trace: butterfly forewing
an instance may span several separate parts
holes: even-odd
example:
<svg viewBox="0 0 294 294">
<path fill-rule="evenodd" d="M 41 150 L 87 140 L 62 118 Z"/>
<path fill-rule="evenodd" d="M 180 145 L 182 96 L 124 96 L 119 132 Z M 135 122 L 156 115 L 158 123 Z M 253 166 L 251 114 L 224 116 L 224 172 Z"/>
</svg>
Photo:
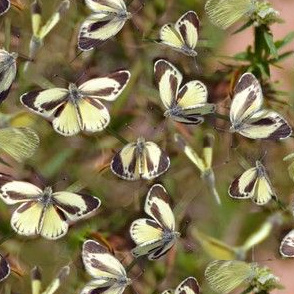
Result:
<svg viewBox="0 0 294 294">
<path fill-rule="evenodd" d="M 174 294 L 199 294 L 200 292 L 200 288 L 197 280 L 193 277 L 189 277 L 180 283 L 176 289 Z"/>
<path fill-rule="evenodd" d="M 194 49 L 196 46 L 198 40 L 199 34 L 199 20 L 197 14 L 193 11 L 189 11 L 186 13 L 176 22 L 175 27 L 182 37 L 185 43 L 189 50 L 187 52 L 189 53 L 189 51 Z M 193 54 L 191 52 L 188 55 L 196 55 L 196 52 Z"/>
<path fill-rule="evenodd" d="M 126 8 L 126 6 L 123 0 L 85 0 L 86 5 L 94 12 L 96 12 L 98 13 L 102 11 L 112 12 L 115 13 L 120 10 L 125 10 Z"/>
<path fill-rule="evenodd" d="M 178 70 L 178 69 L 165 60 L 161 59 L 156 61 L 154 65 L 155 80 L 159 90 L 161 100 L 163 104 L 167 109 L 171 108 L 175 106 L 178 92 L 180 85 L 182 82 L 182 74 Z"/>
<path fill-rule="evenodd" d="M 182 37 L 178 31 L 175 28 L 173 24 L 167 24 L 163 26 L 162 26 L 160 30 L 159 35 L 161 43 L 172 47 L 176 49 L 174 50 L 181 50 L 184 44 L 184 41 Z"/>
<path fill-rule="evenodd" d="M 279 251 L 280 249 L 280 254 L 285 257 L 294 257 L 294 230 L 291 230 L 283 239 L 280 246 Z"/>
<path fill-rule="evenodd" d="M 9 276 L 10 272 L 10 267 L 8 263 L 4 257 L 0 254 L 0 282 L 7 278 Z"/>
<path fill-rule="evenodd" d="M 0 0 L 0 16 L 6 12 L 10 7 L 11 3 L 10 5 L 10 0 Z"/>
</svg>

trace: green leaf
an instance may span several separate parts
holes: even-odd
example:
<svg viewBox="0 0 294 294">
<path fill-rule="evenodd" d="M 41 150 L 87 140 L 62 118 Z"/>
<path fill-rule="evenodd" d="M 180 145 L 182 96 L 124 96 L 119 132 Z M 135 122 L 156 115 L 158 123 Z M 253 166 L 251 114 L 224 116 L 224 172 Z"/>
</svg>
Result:
<svg viewBox="0 0 294 294">
<path fill-rule="evenodd" d="M 273 36 L 270 32 L 266 31 L 264 31 L 264 38 L 268 47 L 270 54 L 276 59 L 278 58 L 278 54 L 277 49 L 275 46 L 275 44 L 273 40 Z"/>
<path fill-rule="evenodd" d="M 275 46 L 278 51 L 280 49 L 291 42 L 294 38 L 294 32 L 291 32 L 285 36 L 282 40 L 279 40 L 275 42 Z"/>
<path fill-rule="evenodd" d="M 231 34 L 233 34 L 233 35 L 238 33 L 250 27 L 253 23 L 252 19 L 251 21 L 250 19 L 248 22 L 243 25 Z"/>
</svg>

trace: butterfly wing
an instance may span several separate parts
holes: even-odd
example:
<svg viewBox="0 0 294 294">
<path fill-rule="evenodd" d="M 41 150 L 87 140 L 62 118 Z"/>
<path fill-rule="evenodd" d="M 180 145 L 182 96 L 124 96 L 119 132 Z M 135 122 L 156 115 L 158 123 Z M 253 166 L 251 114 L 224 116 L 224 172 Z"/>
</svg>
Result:
<svg viewBox="0 0 294 294">
<path fill-rule="evenodd" d="M 294 257 L 294 230 L 291 230 L 283 239 L 280 246 L 279 250 L 281 255 L 285 257 Z"/>
<path fill-rule="evenodd" d="M 239 286 L 248 279 L 251 280 L 255 275 L 254 269 L 251 264 L 241 261 L 234 260 L 232 261 L 216 260 L 209 263 L 205 271 L 205 277 L 209 285 L 214 291 L 218 293 L 225 294 L 229 293 Z"/>
<path fill-rule="evenodd" d="M 200 288 L 197 280 L 193 277 L 189 277 L 187 278 L 179 284 L 175 291 L 175 294 L 199 294 L 200 292 Z"/>
<path fill-rule="evenodd" d="M 254 114 L 248 119 L 243 124 L 239 129 L 238 132 L 242 135 L 248 138 L 255 139 L 266 139 L 275 140 L 284 139 L 288 137 L 292 134 L 292 129 L 283 117 L 277 113 L 273 111 L 269 110 L 260 110 Z"/>
<path fill-rule="evenodd" d="M 188 11 L 176 22 L 175 27 L 177 31 L 181 36 L 184 41 L 184 43 L 187 48 L 188 49 L 184 48 L 184 52 L 188 52 L 188 55 L 196 56 L 198 54 L 193 50 L 196 46 L 198 40 L 199 32 L 199 20 L 197 14 L 193 11 Z"/>
<path fill-rule="evenodd" d="M 124 292 L 126 285 L 121 285 L 117 283 L 113 284 L 110 282 L 105 282 L 105 280 L 100 280 L 96 279 L 98 280 L 93 280 L 91 281 L 82 289 L 81 294 L 92 294 L 96 293 L 107 294 L 121 294 Z"/>
<path fill-rule="evenodd" d="M 250 0 L 241 0 L 243 1 L 235 0 L 208 0 L 205 5 L 205 10 L 208 15 L 211 22 L 215 25 L 223 29 L 226 29 L 237 21 L 247 13 L 254 10 L 254 1 Z"/>
<path fill-rule="evenodd" d="M 160 43 L 164 44 L 173 48 L 178 51 L 182 51 L 182 49 L 185 44 L 183 39 L 179 32 L 175 29 L 173 24 L 167 24 L 163 26 L 162 26 L 159 33 Z"/>
<path fill-rule="evenodd" d="M 1 282 L 9 276 L 10 272 L 10 267 L 8 263 L 4 257 L 0 254 L 0 282 Z"/>
<path fill-rule="evenodd" d="M 0 129 L 0 140 L 1 144 L 0 148 L 11 156 L 16 160 L 20 162 L 30 157 L 34 154 L 36 150 L 39 145 L 39 138 L 35 131 L 29 128 L 25 127 L 16 128 L 12 127 Z"/>
<path fill-rule="evenodd" d="M 6 12 L 10 7 L 10 0 L 0 0 L 0 16 Z"/>
<path fill-rule="evenodd" d="M 115 155 L 112 160 L 110 165 L 112 172 L 121 178 L 127 180 L 139 180 L 140 178 L 139 167 L 139 161 L 137 157 L 136 151 L 137 145 L 135 142 L 131 142 L 133 143 L 129 143 L 125 146 L 117 153 Z"/>
<path fill-rule="evenodd" d="M 17 70 L 16 63 L 17 54 L 15 53 L 10 53 L 4 50 L 5 49 L 0 49 L 0 103 L 6 98 L 8 94 L 12 84 L 15 78 Z"/>
<path fill-rule="evenodd" d="M 102 11 L 106 11 L 110 13 L 116 13 L 119 11 L 126 11 L 126 6 L 124 1 L 122 0 L 85 0 L 86 5 L 92 10 L 97 13 L 101 12 Z"/>
<path fill-rule="evenodd" d="M 157 177 L 164 173 L 169 167 L 170 165 L 170 160 L 169 158 L 164 151 L 159 148 L 158 145 L 150 141 L 146 141 L 148 142 L 145 142 L 144 147 L 142 151 L 142 154 L 140 154 L 141 166 L 139 166 L 139 173 L 141 178 L 149 180 Z"/>
<path fill-rule="evenodd" d="M 154 65 L 154 69 L 155 81 L 159 90 L 160 97 L 163 104 L 166 109 L 170 109 L 170 108 L 174 107 L 178 93 L 179 88 L 182 81 L 182 74 L 178 70 L 178 69 L 164 59 L 159 59 L 161 60 L 156 61 Z"/>
<path fill-rule="evenodd" d="M 229 194 L 232 198 L 243 199 L 253 198 L 255 192 L 254 190 L 256 183 L 258 179 L 258 174 L 257 169 L 258 168 L 254 167 L 247 170 L 242 174 L 235 179 L 231 184 L 229 188 Z"/>
</svg>

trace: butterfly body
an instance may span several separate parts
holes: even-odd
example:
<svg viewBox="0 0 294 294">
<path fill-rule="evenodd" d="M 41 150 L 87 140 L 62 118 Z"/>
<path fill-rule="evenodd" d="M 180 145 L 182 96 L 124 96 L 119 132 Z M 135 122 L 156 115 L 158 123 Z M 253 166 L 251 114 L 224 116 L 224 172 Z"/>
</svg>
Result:
<svg viewBox="0 0 294 294">
<path fill-rule="evenodd" d="M 273 140 L 284 139 L 290 136 L 292 132 L 291 128 L 284 118 L 281 115 L 274 111 L 266 109 L 262 109 L 263 99 L 262 90 L 259 82 L 253 74 L 249 73 L 245 73 L 240 78 L 234 90 L 230 113 L 230 119 L 231 123 L 230 132 L 236 132 L 248 138 L 255 139 L 269 139 Z"/>
<path fill-rule="evenodd" d="M 132 224 L 130 230 L 131 237 L 137 245 L 132 251 L 132 254 L 136 257 L 147 255 L 149 260 L 154 260 L 159 258 L 172 248 L 180 234 L 180 233 L 175 230 L 175 221 L 174 216 L 170 207 L 170 201 L 169 196 L 163 186 L 155 183 L 151 188 L 148 193 L 145 204 L 144 210 L 152 219 L 143 218 L 135 220 Z"/>
<path fill-rule="evenodd" d="M 201 124 L 204 120 L 203 115 L 215 112 L 215 105 L 207 102 L 208 93 L 206 87 L 202 82 L 195 80 L 189 82 L 180 87 L 183 79 L 182 75 L 176 67 L 164 59 L 160 59 L 154 63 L 154 70 L 155 80 L 159 90 L 160 98 L 165 108 L 164 116 L 169 117 L 178 122 L 189 124 Z"/>
<path fill-rule="evenodd" d="M 99 100 L 113 101 L 119 96 L 127 84 L 130 78 L 130 73 L 124 69 L 110 74 L 106 76 L 92 79 L 78 86 L 73 83 L 69 84 L 68 89 L 62 88 L 54 88 L 45 90 L 28 92 L 22 95 L 20 99 L 22 104 L 34 112 L 52 121 L 52 124 L 55 131 L 64 136 L 72 136 L 82 131 L 91 133 L 101 131 L 106 128 L 110 121 L 110 116 L 108 110 Z"/>
<path fill-rule="evenodd" d="M 108 252 L 106 248 L 101 245 L 97 242 L 92 240 L 88 240 L 83 243 L 82 257 L 86 270 L 94 279 L 87 284 L 82 290 L 81 294 L 106 293 L 106 294 L 111 293 L 122 294 L 126 287 L 131 284 L 131 279 L 127 277 L 125 269 L 121 263 L 112 255 Z"/>
<path fill-rule="evenodd" d="M 51 187 L 47 187 L 43 190 L 33 184 L 21 181 L 14 180 L 9 176 L 4 174 L 0 174 L 0 198 L 8 205 L 20 204 L 18 208 L 13 212 L 11 220 L 11 225 L 14 230 L 21 235 L 30 236 L 40 235 L 48 239 L 57 239 L 65 235 L 68 231 L 69 223 L 74 222 L 95 212 L 100 205 L 100 200 L 90 195 L 73 193 L 63 191 L 54 193 Z"/>
<path fill-rule="evenodd" d="M 6 98 L 8 94 L 12 84 L 15 78 L 17 70 L 16 64 L 16 60 L 18 56 L 18 54 L 14 52 L 10 53 L 4 50 L 5 49 L 0 49 L 0 102 L 1 102 Z"/>
<path fill-rule="evenodd" d="M 197 14 L 193 11 L 189 11 L 180 17 L 180 19 L 174 24 L 167 24 L 163 26 L 160 30 L 160 38 L 159 42 L 170 47 L 175 50 L 184 54 L 188 56 L 195 57 L 197 56 L 197 52 L 194 50 L 196 46 L 198 40 L 199 30 L 199 20 Z"/>
<path fill-rule="evenodd" d="M 118 176 L 123 179 L 130 180 L 134 180 L 145 179 L 149 180 L 157 177 L 162 174 L 168 169 L 170 164 L 170 160 L 163 150 L 162 150 L 154 143 L 150 141 L 145 141 L 145 139 L 139 136 L 137 142 L 133 142 L 128 144 L 119 151 L 114 157 L 111 162 L 111 168 L 112 172 Z"/>
</svg>

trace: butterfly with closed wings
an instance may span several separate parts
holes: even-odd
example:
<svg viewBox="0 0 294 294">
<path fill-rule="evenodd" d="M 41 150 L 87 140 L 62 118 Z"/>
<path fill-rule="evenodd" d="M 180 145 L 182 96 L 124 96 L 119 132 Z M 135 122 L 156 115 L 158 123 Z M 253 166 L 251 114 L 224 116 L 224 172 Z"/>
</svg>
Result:
<svg viewBox="0 0 294 294">
<path fill-rule="evenodd" d="M 105 76 L 92 79 L 87 81 L 79 86 L 77 86 L 73 83 L 69 84 L 68 89 L 62 88 L 55 88 L 44 90 L 39 90 L 30 92 L 23 94 L 20 98 L 21 103 L 32 111 L 52 121 L 54 130 L 60 134 L 66 136 L 73 136 L 81 131 L 90 132 L 96 132 L 101 131 L 106 128 L 110 121 L 110 116 L 108 110 L 99 100 L 114 101 L 119 96 L 126 86 L 130 78 L 130 72 L 125 70 L 121 70 Z"/>
<path fill-rule="evenodd" d="M 189 277 L 187 278 L 179 284 L 175 290 L 166 290 L 161 293 L 162 294 L 199 294 L 200 292 L 200 288 L 197 280 L 193 277 Z"/>
<path fill-rule="evenodd" d="M 83 218 L 88 217 L 98 209 L 101 203 L 99 199 L 91 195 L 78 193 L 73 193 L 65 191 L 53 192 L 51 187 L 47 187 L 43 190 L 36 186 L 27 182 L 15 180 L 7 174 L 0 173 L 0 197 L 6 204 L 11 205 L 20 204 L 18 208 L 13 212 L 11 220 L 11 225 L 14 231 L 21 235 L 28 236 L 32 236 L 39 235 L 47 239 L 54 240 L 60 238 L 66 234 L 70 224 Z"/>
<path fill-rule="evenodd" d="M 196 79 L 185 84 L 180 88 L 183 79 L 182 75 L 176 67 L 164 59 L 161 59 L 155 62 L 154 69 L 155 81 L 158 88 L 161 100 L 166 110 L 164 113 L 164 117 L 169 117 L 178 122 L 188 124 L 201 124 L 204 120 L 203 115 L 215 112 L 215 105 L 207 102 L 207 97 L 208 95 L 206 86 L 201 82 Z"/>
<path fill-rule="evenodd" d="M 136 257 L 147 255 L 149 260 L 154 260 L 159 258 L 169 251 L 175 243 L 180 234 L 179 232 L 175 231 L 175 219 L 170 206 L 170 197 L 163 186 L 159 184 L 155 184 L 150 189 L 147 195 L 144 210 L 152 219 L 143 218 L 135 220 L 131 225 L 130 230 L 131 239 L 138 245 L 132 250 L 132 254 Z"/>
<path fill-rule="evenodd" d="M 86 271 L 95 279 L 92 280 L 82 289 L 81 294 L 92 294 L 97 293 L 104 294 L 122 294 L 126 287 L 131 284 L 131 279 L 127 277 L 126 270 L 117 258 L 110 254 L 106 248 L 95 241 L 91 240 L 88 240 L 83 243 L 82 256 L 83 261 Z"/>
<path fill-rule="evenodd" d="M 8 94 L 12 84 L 16 76 L 17 68 L 16 64 L 16 60 L 18 56 L 18 54 L 14 52 L 10 53 L 3 49 L 0 49 L 0 103 L 4 101 Z"/>
<path fill-rule="evenodd" d="M 197 14 L 193 11 L 188 11 L 183 15 L 179 18 L 175 24 L 167 24 L 163 26 L 160 30 L 159 39 L 160 37 L 159 43 L 166 45 L 177 51 L 178 51 L 186 55 L 194 57 L 197 56 L 197 52 L 194 50 L 196 46 L 198 40 L 199 34 L 199 20 Z"/>
<path fill-rule="evenodd" d="M 249 73 L 244 73 L 239 80 L 234 90 L 233 97 L 230 110 L 231 132 L 236 132 L 248 138 L 255 139 L 269 139 L 273 140 L 284 139 L 288 137 L 292 134 L 292 129 L 286 121 L 281 115 L 274 111 L 266 109 L 262 109 L 263 99 L 262 89 L 259 82 L 253 74 Z"/>
<path fill-rule="evenodd" d="M 170 160 L 166 153 L 161 149 L 154 143 L 150 141 L 145 141 L 145 139 L 139 136 L 137 142 L 133 142 L 128 144 L 121 149 L 113 158 L 111 162 L 111 168 L 112 172 L 122 179 L 129 180 L 136 180 L 143 179 L 150 180 L 155 178 L 162 174 L 169 168 L 170 164 Z"/>
<path fill-rule="evenodd" d="M 127 11 L 126 5 L 123 0 L 85 0 L 86 4 L 94 13 L 89 16 L 82 24 L 80 30 L 78 38 L 78 45 L 79 49 L 85 51 L 93 49 L 98 47 L 109 39 L 117 34 L 122 28 L 127 20 L 131 18 L 131 13 Z"/>
<path fill-rule="evenodd" d="M 264 205 L 268 203 L 272 199 L 277 200 L 277 197 L 274 191 L 264 166 L 262 165 L 260 161 L 256 161 L 256 166 L 247 170 L 235 179 L 231 184 L 229 188 L 229 194 L 232 198 L 237 199 L 252 199 L 252 201 L 258 205 Z"/>
</svg>

